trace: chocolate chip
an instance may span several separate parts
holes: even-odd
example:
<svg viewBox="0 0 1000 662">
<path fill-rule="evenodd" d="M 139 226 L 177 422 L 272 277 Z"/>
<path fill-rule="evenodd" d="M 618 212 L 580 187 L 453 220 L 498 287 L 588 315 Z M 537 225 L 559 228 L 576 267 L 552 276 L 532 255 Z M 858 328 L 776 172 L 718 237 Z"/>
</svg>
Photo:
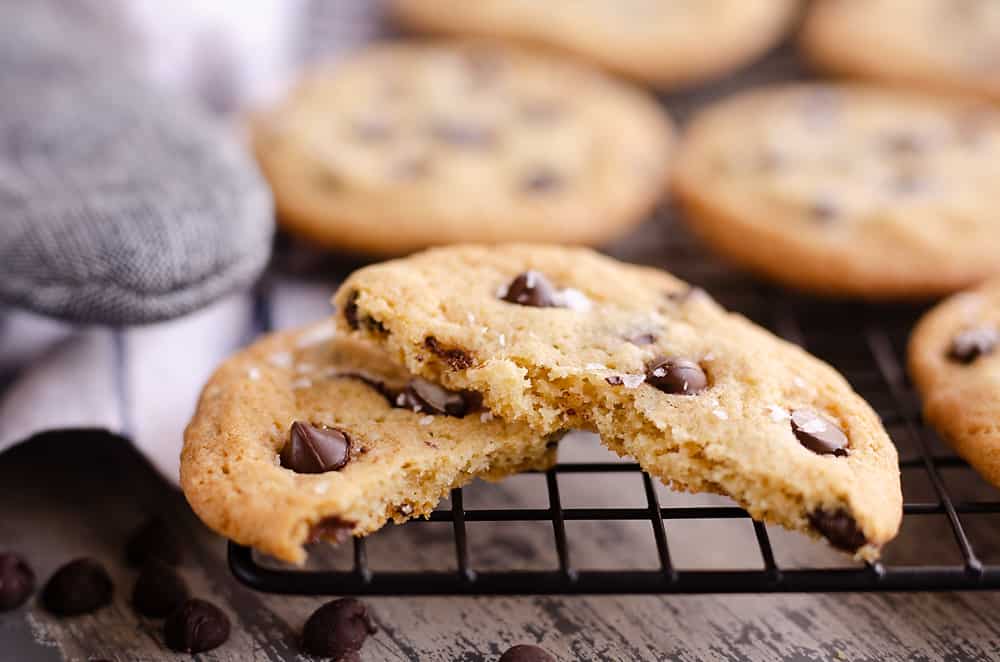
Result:
<svg viewBox="0 0 1000 662">
<path fill-rule="evenodd" d="M 652 333 L 640 333 L 626 338 L 626 341 L 637 346 L 644 346 L 654 344 L 658 339 L 656 335 Z"/>
<path fill-rule="evenodd" d="M 461 370 L 469 368 L 473 365 L 473 358 L 467 351 L 460 349 L 447 347 L 443 345 L 433 336 L 427 336 L 425 339 L 425 346 L 433 353 L 443 359 L 454 370 Z"/>
<path fill-rule="evenodd" d="M 440 120 L 432 125 L 430 131 L 435 140 L 455 147 L 472 148 L 483 148 L 491 146 L 496 140 L 495 132 L 488 127 L 467 122 Z"/>
<path fill-rule="evenodd" d="M 113 592 L 113 585 L 109 575 L 102 564 L 92 558 L 81 558 L 70 562 L 58 569 L 48 581 L 43 589 L 41 599 L 43 606 L 51 613 L 62 616 L 69 616 L 88 613 L 110 604 Z"/>
<path fill-rule="evenodd" d="M 845 509 L 839 509 L 833 513 L 821 510 L 811 513 L 808 517 L 811 525 L 835 547 L 844 551 L 853 552 L 865 545 L 867 541 L 863 533 L 858 527 L 853 517 Z"/>
<path fill-rule="evenodd" d="M 280 453 L 281 465 L 298 473 L 313 474 L 337 470 L 345 466 L 349 460 L 350 438 L 346 433 L 339 429 L 313 425 L 297 421 L 291 425 L 290 438 Z"/>
<path fill-rule="evenodd" d="M 534 193 L 547 193 L 562 188 L 565 182 L 564 178 L 553 170 L 545 168 L 539 168 L 526 176 L 521 182 L 520 186 L 523 191 Z"/>
<path fill-rule="evenodd" d="M 0 553 L 0 611 L 7 611 L 16 608 L 25 602 L 34 590 L 35 580 L 34 574 L 31 568 L 23 558 L 12 553 Z"/>
<path fill-rule="evenodd" d="M 171 565 L 179 565 L 182 561 L 183 553 L 180 545 L 163 518 L 159 516 L 153 516 L 146 520 L 139 528 L 135 530 L 126 543 L 125 550 L 126 562 L 133 567 L 140 567 L 149 560 L 155 558 Z"/>
<path fill-rule="evenodd" d="M 517 276 L 508 286 L 505 293 L 501 296 L 502 300 L 516 304 L 533 307 L 556 307 L 555 289 L 545 276 L 539 272 L 533 270 L 529 270 Z"/>
<path fill-rule="evenodd" d="M 522 645 L 516 645 L 505 651 L 498 662 L 555 662 L 555 658 L 545 650 L 537 646 L 521 644 Z"/>
<path fill-rule="evenodd" d="M 797 409 L 791 412 L 790 421 L 793 433 L 802 445 L 815 453 L 822 455 L 832 454 L 839 457 L 847 455 L 848 439 L 842 430 L 831 420 L 811 409 Z"/>
<path fill-rule="evenodd" d="M 991 354 L 1000 342 L 1000 331 L 992 327 L 981 326 L 964 330 L 954 337 L 948 351 L 948 358 L 958 363 L 969 364 L 981 356 Z"/>
<path fill-rule="evenodd" d="M 657 389 L 669 394 L 693 395 L 705 389 L 708 384 L 707 375 L 696 362 L 682 358 L 674 358 L 656 362 L 647 370 L 646 381 Z"/>
<path fill-rule="evenodd" d="M 356 330 L 360 328 L 358 316 L 358 306 L 357 302 L 360 294 L 357 290 L 350 293 L 344 306 L 343 314 L 346 321 L 351 329 Z"/>
<path fill-rule="evenodd" d="M 152 618 L 163 618 L 179 607 L 189 596 L 189 590 L 185 582 L 173 568 L 159 560 L 153 559 L 144 565 L 136 581 L 132 595 L 132 605 L 138 614 Z"/>
<path fill-rule="evenodd" d="M 342 519 L 336 516 L 332 516 L 323 519 L 312 525 L 305 543 L 310 544 L 321 541 L 325 541 L 337 546 L 351 538 L 354 523 Z"/>
<path fill-rule="evenodd" d="M 345 660 L 357 659 L 357 655 L 369 635 L 377 631 L 364 603 L 350 598 L 342 598 L 323 605 L 312 614 L 304 626 L 302 638 L 302 649 L 313 656 Z"/>
<path fill-rule="evenodd" d="M 616 375 L 605 377 L 605 381 L 610 385 L 617 386 L 623 384 L 623 380 L 621 376 Z"/>
<path fill-rule="evenodd" d="M 397 405 L 424 413 L 447 415 L 460 418 L 465 416 L 469 410 L 469 404 L 463 393 L 450 391 L 436 384 L 420 378 L 414 378 L 405 390 L 401 392 L 397 399 Z"/>
<path fill-rule="evenodd" d="M 226 614 L 212 603 L 198 599 L 189 599 L 169 615 L 164 625 L 164 635 L 167 646 L 176 652 L 197 653 L 211 650 L 226 642 L 230 634 L 230 622 Z"/>
</svg>

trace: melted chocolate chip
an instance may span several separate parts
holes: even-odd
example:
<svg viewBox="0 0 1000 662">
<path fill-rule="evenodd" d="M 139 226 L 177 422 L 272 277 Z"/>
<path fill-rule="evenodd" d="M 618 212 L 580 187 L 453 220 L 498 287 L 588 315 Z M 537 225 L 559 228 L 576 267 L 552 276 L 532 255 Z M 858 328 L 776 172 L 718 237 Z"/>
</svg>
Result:
<svg viewBox="0 0 1000 662">
<path fill-rule="evenodd" d="M 866 544 L 867 540 L 852 516 L 845 509 L 839 509 L 833 513 L 820 510 L 811 513 L 808 518 L 813 528 L 826 538 L 833 546 L 844 551 L 853 552 Z"/>
<path fill-rule="evenodd" d="M 652 333 L 640 333 L 626 338 L 626 341 L 637 346 L 644 346 L 654 344 L 658 339 L 656 335 Z"/>
<path fill-rule="evenodd" d="M 461 370 L 469 368 L 473 365 L 473 358 L 467 351 L 460 349 L 447 347 L 443 345 L 433 336 L 426 336 L 424 345 L 433 353 L 441 358 L 454 370 Z"/>
<path fill-rule="evenodd" d="M 545 276 L 537 271 L 530 270 L 517 276 L 508 286 L 501 299 L 511 303 L 533 307 L 556 307 L 555 289 Z"/>
<path fill-rule="evenodd" d="M 828 455 L 843 456 L 847 455 L 848 440 L 845 434 L 834 422 L 822 415 L 810 409 L 797 409 L 791 412 L 791 427 L 796 437 L 804 447 L 820 455 Z"/>
<path fill-rule="evenodd" d="M 468 400 L 463 393 L 450 391 L 438 385 L 421 378 L 415 378 L 398 396 L 396 404 L 402 407 L 416 410 L 417 412 L 452 416 L 460 418 L 465 416 L 470 409 Z"/>
<path fill-rule="evenodd" d="M 948 351 L 948 358 L 955 362 L 969 364 L 981 356 L 991 354 L 1000 342 L 1000 331 L 992 327 L 981 326 L 964 330 L 954 337 Z"/>
<path fill-rule="evenodd" d="M 353 291 L 348 297 L 344 307 L 343 313 L 345 320 L 351 329 L 356 330 L 360 328 L 358 316 L 358 306 L 357 302 L 360 295 L 358 291 Z"/>
<path fill-rule="evenodd" d="M 168 617 L 164 625 L 165 643 L 174 651 L 188 653 L 197 653 L 211 650 L 225 643 L 230 634 L 230 622 L 226 614 L 212 603 L 197 599 L 190 599 L 185 602 Z"/>
<path fill-rule="evenodd" d="M 165 617 L 179 607 L 189 596 L 189 590 L 185 582 L 172 567 L 154 558 L 146 564 L 140 573 L 133 590 L 132 597 L 132 604 L 137 613 L 146 617 L 155 618 Z"/>
<path fill-rule="evenodd" d="M 154 516 L 145 521 L 131 536 L 126 543 L 125 552 L 126 560 L 129 565 L 135 567 L 140 567 L 149 560 L 154 558 L 170 565 L 179 565 L 182 561 L 183 555 L 181 546 L 163 518 L 159 516 Z"/>
<path fill-rule="evenodd" d="M 621 376 L 616 375 L 605 377 L 605 381 L 610 385 L 617 386 L 623 384 L 623 380 Z"/>
<path fill-rule="evenodd" d="M 674 358 L 657 362 L 647 369 L 646 381 L 657 389 L 669 394 L 693 395 L 705 389 L 708 384 L 707 375 L 696 362 L 682 358 Z"/>
<path fill-rule="evenodd" d="M 34 574 L 31 568 L 23 558 L 12 553 L 1 553 L 0 558 L 0 611 L 7 611 L 16 608 L 25 602 L 34 590 L 35 582 Z"/>
<path fill-rule="evenodd" d="M 363 602 L 350 598 L 343 598 L 328 603 L 316 610 L 307 621 L 303 629 L 302 642 L 303 650 L 313 656 L 343 660 L 358 659 L 357 655 L 369 635 L 374 634 L 377 630 Z"/>
<path fill-rule="evenodd" d="M 354 523 L 342 519 L 336 516 L 332 516 L 322 519 L 311 526 L 306 542 L 306 544 L 312 544 L 321 541 L 325 541 L 335 545 L 341 544 L 351 538 Z"/>
<path fill-rule="evenodd" d="M 350 437 L 339 429 L 317 426 L 297 421 L 292 424 L 288 443 L 283 448 L 280 455 L 281 465 L 298 473 L 313 474 L 339 470 L 348 463 L 350 452 Z"/>
<path fill-rule="evenodd" d="M 466 148 L 484 148 L 492 146 L 496 141 L 496 133 L 488 127 L 476 124 L 465 122 L 440 120 L 431 126 L 430 132 L 434 139 L 450 146 Z"/>
<path fill-rule="evenodd" d="M 537 646 L 521 644 L 522 645 L 516 645 L 504 652 L 499 661 L 500 662 L 555 662 L 555 658 L 545 650 Z"/>
<path fill-rule="evenodd" d="M 102 564 L 92 558 L 81 558 L 70 562 L 56 571 L 43 588 L 41 599 L 43 606 L 51 613 L 62 616 L 69 616 L 88 613 L 110 604 L 113 592 L 113 585 L 109 575 Z"/>
<path fill-rule="evenodd" d="M 520 186 L 523 191 L 531 193 L 545 193 L 554 191 L 563 187 L 565 182 L 564 178 L 555 171 L 547 168 L 539 168 L 526 176 L 522 181 Z"/>
</svg>

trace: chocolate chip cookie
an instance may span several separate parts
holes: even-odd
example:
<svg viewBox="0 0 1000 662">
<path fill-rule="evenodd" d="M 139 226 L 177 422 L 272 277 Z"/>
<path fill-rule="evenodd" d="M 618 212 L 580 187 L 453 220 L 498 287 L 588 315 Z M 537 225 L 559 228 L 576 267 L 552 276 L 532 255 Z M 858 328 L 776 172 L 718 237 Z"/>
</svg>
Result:
<svg viewBox="0 0 1000 662">
<path fill-rule="evenodd" d="M 920 321 L 911 338 L 908 357 L 910 373 L 922 398 L 924 417 L 975 469 L 994 485 L 1000 486 L 1000 414 L 997 407 L 1000 402 L 1000 280 L 993 280 L 977 289 L 955 295 L 933 309 Z"/>
<path fill-rule="evenodd" d="M 289 562 L 304 561 L 303 544 L 321 539 L 333 541 L 370 534 L 389 520 L 400 522 L 430 513 L 449 490 L 477 478 L 498 479 L 522 469 L 548 467 L 554 460 L 556 438 L 533 433 L 525 424 L 506 422 L 485 408 L 476 394 L 450 391 L 411 376 L 389 363 L 377 349 L 354 340 L 334 337 L 332 322 L 270 335 L 225 362 L 207 383 L 192 421 L 187 428 L 181 462 L 181 483 L 189 503 L 208 526 L 225 536 Z"/>
<path fill-rule="evenodd" d="M 726 312 L 704 293 L 661 271 L 619 263 L 585 249 L 508 245 L 492 247 L 468 246 L 443 248 L 361 269 L 348 278 L 337 293 L 338 324 L 356 337 L 379 344 L 393 360 L 425 379 L 452 391 L 480 393 L 488 409 L 507 420 L 522 421 L 543 434 L 578 428 L 597 431 L 611 450 L 635 457 L 644 469 L 678 489 L 729 494 L 755 517 L 826 537 L 834 546 L 871 560 L 896 533 L 901 519 L 901 497 L 897 453 L 875 413 L 831 367 L 738 316 Z"/>
<path fill-rule="evenodd" d="M 692 228 L 719 252 L 747 268 L 793 287 L 824 294 L 870 298 L 914 298 L 953 292 L 1000 272 L 1000 214 L 1000 112 L 981 104 L 871 87 L 814 84 L 780 86 L 752 91 L 720 102 L 695 118 L 680 148 L 673 187 Z"/>
<path fill-rule="evenodd" d="M 798 5 L 794 0 L 769 0 L 750 2 L 743 0 L 599 0 L 584 2 L 573 0 L 549 0 L 545 2 L 512 2 L 508 0 L 395 0 L 392 4 L 396 17 L 408 27 L 436 33 L 493 37 L 564 52 L 626 76 L 664 88 L 691 83 L 727 73 L 754 59 L 779 39 Z"/>
<path fill-rule="evenodd" d="M 1000 3 L 989 0 L 822 0 L 815 3 L 804 24 L 801 42 L 806 55 L 820 67 L 830 72 L 910 85 L 924 90 L 965 93 L 1000 101 Z"/>
<path fill-rule="evenodd" d="M 260 164 L 275 193 L 280 220 L 287 229 L 330 248 L 377 254 L 397 254 L 432 245 L 469 241 L 525 240 L 595 244 L 617 237 L 643 219 L 663 193 L 672 138 L 671 123 L 654 100 L 636 89 L 560 60 L 485 45 L 444 43 L 397 42 L 373 47 L 336 66 L 308 75 L 281 105 L 253 121 L 253 142 Z"/>
</svg>

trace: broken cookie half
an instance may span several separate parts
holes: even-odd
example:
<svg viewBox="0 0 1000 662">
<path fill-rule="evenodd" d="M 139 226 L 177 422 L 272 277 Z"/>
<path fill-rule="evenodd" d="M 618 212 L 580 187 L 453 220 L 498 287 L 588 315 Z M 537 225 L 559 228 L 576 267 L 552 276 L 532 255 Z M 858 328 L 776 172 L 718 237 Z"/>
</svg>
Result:
<svg viewBox="0 0 1000 662">
<path fill-rule="evenodd" d="M 495 480 L 522 470 L 548 468 L 555 462 L 555 442 L 522 423 L 506 422 L 483 407 L 478 393 L 453 392 L 412 376 L 385 359 L 380 350 L 355 339 L 335 337 L 330 320 L 318 325 L 269 335 L 223 363 L 205 386 L 194 417 L 186 429 L 181 464 L 181 483 L 189 503 L 207 525 L 230 539 L 291 563 L 305 560 L 303 545 L 323 539 L 335 542 L 373 532 L 390 520 L 397 522 L 429 514 L 449 491 L 479 478 Z"/>
<path fill-rule="evenodd" d="M 525 245 L 467 246 L 443 248 L 360 269 L 343 284 L 335 297 L 338 325 L 355 336 L 379 344 L 391 359 L 417 375 L 448 390 L 480 393 L 484 405 L 505 420 L 523 422 L 542 435 L 576 427 L 598 432 L 609 449 L 635 458 L 646 471 L 678 489 L 730 495 L 754 517 L 825 538 L 834 546 L 867 561 L 877 558 L 883 545 L 896 536 L 903 515 L 897 452 L 874 412 L 833 368 L 737 315 L 727 313 L 705 294 L 662 271 L 623 264 L 585 249 Z"/>
</svg>

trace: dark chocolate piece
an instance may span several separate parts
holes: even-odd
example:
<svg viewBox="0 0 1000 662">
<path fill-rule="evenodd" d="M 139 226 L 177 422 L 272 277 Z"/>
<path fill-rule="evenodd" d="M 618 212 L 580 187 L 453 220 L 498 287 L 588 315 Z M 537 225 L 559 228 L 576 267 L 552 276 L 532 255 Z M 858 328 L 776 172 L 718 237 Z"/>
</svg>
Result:
<svg viewBox="0 0 1000 662">
<path fill-rule="evenodd" d="M 322 541 L 326 541 L 334 545 L 341 544 L 351 538 L 351 534 L 354 527 L 354 523 L 342 519 L 336 516 L 332 516 L 323 519 L 313 524 L 307 537 L 306 544 L 310 544 Z"/>
<path fill-rule="evenodd" d="M 347 660 L 356 659 L 368 636 L 375 633 L 377 629 L 369 614 L 365 604 L 352 598 L 343 598 L 325 604 L 315 611 L 307 621 L 303 629 L 302 642 L 302 649 L 310 655 L 338 660 Z"/>
<path fill-rule="evenodd" d="M 792 411 L 790 421 L 793 432 L 801 444 L 806 448 L 820 455 L 830 455 L 843 456 L 847 455 L 848 440 L 845 434 L 833 421 L 811 409 L 803 408 Z"/>
<path fill-rule="evenodd" d="M 183 578 L 169 565 L 155 558 L 145 564 L 138 577 L 132 593 L 132 605 L 138 614 L 151 618 L 161 618 L 170 614 L 189 598 L 189 590 Z"/>
<path fill-rule="evenodd" d="M 12 553 L 0 553 L 0 611 L 6 611 L 14 609 L 24 603 L 33 592 L 35 584 L 35 577 L 32 569 L 22 557 Z"/>
<path fill-rule="evenodd" d="M 646 381 L 657 389 L 669 394 L 693 395 L 705 389 L 709 383 L 706 374 L 696 362 L 683 358 L 673 358 L 655 362 L 647 371 Z"/>
<path fill-rule="evenodd" d="M 102 564 L 92 558 L 81 558 L 70 562 L 58 569 L 48 581 L 43 589 L 41 598 L 42 604 L 49 612 L 61 616 L 70 616 L 92 612 L 111 603 L 113 592 L 113 585 L 110 577 Z"/>
<path fill-rule="evenodd" d="M 501 298 L 505 301 L 516 304 L 533 307 L 556 307 L 555 289 L 545 276 L 538 271 L 530 270 L 519 275 L 509 284 L 505 293 Z"/>
<path fill-rule="evenodd" d="M 839 509 L 833 513 L 820 510 L 810 514 L 808 518 L 812 526 L 829 541 L 831 545 L 843 551 L 854 552 L 868 542 L 853 517 L 845 509 Z"/>
<path fill-rule="evenodd" d="M 146 520 L 131 536 L 126 543 L 125 552 L 126 560 L 129 565 L 135 567 L 140 567 L 149 560 L 155 558 L 171 565 L 178 565 L 182 562 L 183 554 L 179 541 L 171 531 L 165 520 L 159 516 L 153 516 Z"/>
<path fill-rule="evenodd" d="M 298 473 L 315 474 L 341 469 L 349 461 L 351 440 L 347 433 L 339 429 L 316 426 L 296 420 L 291 426 L 290 437 L 280 454 L 281 465 Z"/>
<path fill-rule="evenodd" d="M 454 370 L 461 370 L 469 368 L 473 365 L 473 358 L 469 353 L 464 350 L 456 348 L 443 346 L 434 336 L 427 336 L 425 339 L 425 345 L 432 353 L 441 358 Z"/>
<path fill-rule="evenodd" d="M 1000 332 L 996 327 L 980 326 L 967 329 L 961 332 L 954 337 L 948 351 L 948 358 L 958 363 L 969 364 L 982 356 L 992 353 L 1000 342 Z"/>
<path fill-rule="evenodd" d="M 169 615 L 164 625 L 165 643 L 174 651 L 188 653 L 198 653 L 214 649 L 227 641 L 230 634 L 230 621 L 226 614 L 212 603 L 198 599 L 189 599 Z"/>
<path fill-rule="evenodd" d="M 532 645 L 520 644 L 512 647 L 502 654 L 499 662 L 556 662 L 555 658 L 545 650 L 537 646 Z"/>
</svg>

